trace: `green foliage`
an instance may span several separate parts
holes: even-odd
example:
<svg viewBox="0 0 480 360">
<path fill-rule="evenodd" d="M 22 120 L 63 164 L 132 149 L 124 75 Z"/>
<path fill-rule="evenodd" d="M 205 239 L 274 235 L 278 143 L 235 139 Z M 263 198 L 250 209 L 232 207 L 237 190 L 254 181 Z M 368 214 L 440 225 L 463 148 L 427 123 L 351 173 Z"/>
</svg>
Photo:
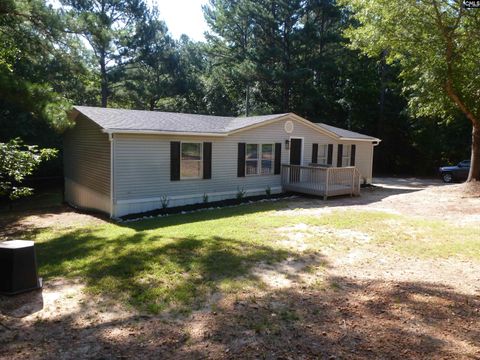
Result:
<svg viewBox="0 0 480 360">
<path fill-rule="evenodd" d="M 135 108 L 153 110 L 157 107 L 157 102 L 161 99 L 172 95 L 175 85 L 176 55 L 175 43 L 169 35 L 165 23 L 158 19 L 158 11 L 154 9 L 137 22 L 137 36 L 128 39 L 128 46 L 131 50 L 132 61 L 119 71 L 118 78 L 113 95 L 113 100 L 129 104 Z"/>
<path fill-rule="evenodd" d="M 71 0 L 60 0 L 65 9 L 68 27 L 71 31 L 80 35 L 87 41 L 93 50 L 93 56 L 96 62 L 100 77 L 100 91 L 101 105 L 105 108 L 112 91 L 111 83 L 115 78 L 116 72 L 123 71 L 125 66 L 129 63 L 129 59 L 132 55 L 132 39 L 137 36 L 138 24 L 148 12 L 144 1 L 140 0 L 87 0 L 83 1 Z"/>
<path fill-rule="evenodd" d="M 51 159 L 57 155 L 57 150 L 53 149 L 40 149 L 34 145 L 24 145 L 20 139 L 13 139 L 6 143 L 0 143 L 0 196 L 7 197 L 12 200 L 32 194 L 33 189 L 21 185 L 27 175 L 31 175 L 36 168 L 44 161 Z"/>
<path fill-rule="evenodd" d="M 162 9 L 148 8 L 144 0 L 61 0 L 61 9 L 46 5 L 46 0 L 4 0 L 0 7 L 0 142 L 18 137 L 42 147 L 62 147 L 58 133 L 71 125 L 66 115 L 72 104 L 154 110 L 236 116 L 292 111 L 311 120 L 323 122 L 376 136 L 384 140 L 376 150 L 375 168 L 379 171 L 389 173 L 431 172 L 443 162 L 465 159 L 470 130 L 458 124 L 463 115 L 445 92 L 445 77 L 450 71 L 451 87 L 474 116 L 478 116 L 478 31 L 478 11 L 459 11 L 458 2 L 439 1 L 435 2 L 418 1 L 386 4 L 382 1 L 332 1 L 214 0 L 203 8 L 210 29 L 204 42 L 195 42 L 184 36 L 175 41 L 159 16 Z M 454 49 L 450 69 L 445 58 L 445 47 L 449 40 Z M 53 173 L 61 175 L 61 157 L 49 163 Z M 433 10 L 436 3 L 441 11 L 437 14 Z"/>
<path fill-rule="evenodd" d="M 61 129 L 68 125 L 65 109 L 70 107 L 69 101 L 62 95 L 65 89 L 54 81 L 47 75 L 49 67 L 55 64 L 63 64 L 70 63 L 76 54 L 73 50 L 65 51 L 70 39 L 62 30 L 64 25 L 59 12 L 46 5 L 42 0 L 7 0 L 2 2 L 0 9 L 0 41 L 2 45 L 0 52 L 0 125 L 8 120 L 12 112 L 24 114 L 32 118 L 45 120 L 55 127 Z"/>
<path fill-rule="evenodd" d="M 402 70 L 400 75 L 404 82 L 404 91 L 408 96 L 410 108 L 414 115 L 421 117 L 432 116 L 448 120 L 454 120 L 459 111 L 472 113 L 478 120 L 480 116 L 480 100 L 478 96 L 480 79 L 477 60 L 480 55 L 480 37 L 478 33 L 480 18 L 478 11 L 464 9 L 461 1 L 417 1 L 387 2 L 380 0 L 367 1 L 356 0 L 340 2 L 351 8 L 354 18 L 359 24 L 349 27 L 345 32 L 352 42 L 352 47 L 359 49 L 369 56 L 376 56 L 385 51 L 387 62 L 393 64 L 399 64 Z M 459 96 L 459 101 L 455 101 L 451 95 Z M 467 109 L 461 109 L 460 102 L 464 104 Z"/>
<path fill-rule="evenodd" d="M 266 196 L 269 197 L 271 196 L 271 187 L 269 186 L 267 186 L 265 190 Z"/>
<path fill-rule="evenodd" d="M 242 200 L 245 196 L 246 195 L 246 191 L 242 188 L 237 187 L 236 199 L 238 200 Z"/>
<path fill-rule="evenodd" d="M 170 200 L 168 196 L 166 195 L 162 195 L 161 199 L 160 200 L 162 209 L 166 209 L 168 206 L 170 202 Z"/>
</svg>

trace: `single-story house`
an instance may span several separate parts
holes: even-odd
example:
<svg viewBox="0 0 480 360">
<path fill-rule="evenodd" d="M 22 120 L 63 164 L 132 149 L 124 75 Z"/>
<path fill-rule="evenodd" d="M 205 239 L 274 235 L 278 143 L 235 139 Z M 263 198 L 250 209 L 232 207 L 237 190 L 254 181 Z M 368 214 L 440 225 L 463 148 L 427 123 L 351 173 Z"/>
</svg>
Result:
<svg viewBox="0 0 480 360">
<path fill-rule="evenodd" d="M 209 202 L 233 198 L 242 190 L 246 196 L 265 194 L 267 188 L 273 193 L 282 192 L 281 168 L 287 164 L 308 166 L 312 164 L 339 167 L 354 166 L 358 172 L 362 183 L 372 182 L 373 150 L 380 140 L 376 138 L 321 123 L 314 123 L 292 113 L 245 117 L 229 117 L 77 106 L 69 114 L 76 124 L 66 132 L 64 138 L 65 201 L 79 208 L 99 210 L 113 217 L 159 209 L 168 198 L 168 206 L 178 206 L 202 202 L 207 194 Z"/>
</svg>

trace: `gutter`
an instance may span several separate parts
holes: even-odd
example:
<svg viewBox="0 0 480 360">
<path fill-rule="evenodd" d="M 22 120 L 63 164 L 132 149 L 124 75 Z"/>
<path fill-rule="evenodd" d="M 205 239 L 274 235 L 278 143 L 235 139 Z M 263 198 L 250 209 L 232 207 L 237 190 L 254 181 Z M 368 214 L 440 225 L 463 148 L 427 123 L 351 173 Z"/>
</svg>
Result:
<svg viewBox="0 0 480 360">
<path fill-rule="evenodd" d="M 186 136 L 194 136 L 221 137 L 225 137 L 229 135 L 228 133 L 212 133 L 190 132 L 184 132 L 166 131 L 144 130 L 126 130 L 106 129 L 101 130 L 111 136 L 114 134 L 142 134 L 163 135 Z"/>
<path fill-rule="evenodd" d="M 374 143 L 375 147 L 377 145 L 382 141 L 380 139 L 374 138 L 369 139 L 361 138 L 351 138 L 341 137 L 340 140 L 345 141 L 359 141 L 370 142 Z"/>
<path fill-rule="evenodd" d="M 110 142 L 110 218 L 114 218 L 114 156 L 115 146 L 114 148 L 115 141 L 114 137 L 112 133 L 108 133 L 108 137 Z"/>
</svg>

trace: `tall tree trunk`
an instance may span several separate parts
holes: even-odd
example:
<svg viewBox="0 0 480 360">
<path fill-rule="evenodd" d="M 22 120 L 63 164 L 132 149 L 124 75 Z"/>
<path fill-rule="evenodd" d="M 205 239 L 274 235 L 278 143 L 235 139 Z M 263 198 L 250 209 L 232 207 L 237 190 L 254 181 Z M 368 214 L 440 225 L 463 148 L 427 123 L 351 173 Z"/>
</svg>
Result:
<svg viewBox="0 0 480 360">
<path fill-rule="evenodd" d="M 454 88 L 450 79 L 448 79 L 445 86 L 447 93 L 450 98 L 457 106 L 472 124 L 472 134 L 471 157 L 471 165 L 469 174 L 467 182 L 474 181 L 480 181 L 480 119 L 468 109 L 464 102 L 460 98 Z"/>
<path fill-rule="evenodd" d="M 283 70 L 282 93 L 282 112 L 290 112 L 290 94 L 291 90 L 290 69 L 290 41 L 289 34 L 291 25 L 290 24 L 290 19 L 286 19 L 284 22 L 283 39 Z"/>
<path fill-rule="evenodd" d="M 467 182 L 474 181 L 480 181 L 480 120 L 477 113 L 474 114 L 468 106 L 464 102 L 458 92 L 457 92 L 453 83 L 454 77 L 453 72 L 454 50 L 454 42 L 449 32 L 444 31 L 446 42 L 446 50 L 447 76 L 445 86 L 446 93 L 453 102 L 462 112 L 471 123 L 472 125 L 472 135 L 471 158 L 471 164 L 468 179 L 467 177 Z"/>
<path fill-rule="evenodd" d="M 378 115 L 376 123 L 376 133 L 375 135 L 379 138 L 385 139 L 387 135 L 385 131 L 385 100 L 387 67 L 385 59 L 386 57 L 386 52 L 385 50 L 381 52 L 381 57 L 378 64 L 379 87 L 378 100 Z M 374 170 L 384 172 L 389 166 L 386 151 L 383 145 L 379 151 L 374 151 Z"/>
<path fill-rule="evenodd" d="M 469 175 L 467 181 L 480 181 L 480 126 L 474 125 L 472 129 L 472 136 L 471 159 L 471 163 Z"/>
<path fill-rule="evenodd" d="M 250 113 L 250 89 L 249 84 L 246 84 L 245 99 L 245 116 L 248 117 Z"/>
<path fill-rule="evenodd" d="M 101 106 L 106 108 L 107 107 L 108 97 L 108 81 L 107 77 L 106 60 L 106 55 L 104 50 L 103 49 L 100 53 L 100 57 L 101 83 Z"/>
<path fill-rule="evenodd" d="M 288 80 L 284 79 L 283 83 L 282 98 L 282 112 L 290 112 L 290 106 L 289 102 L 290 98 L 290 83 Z"/>
</svg>

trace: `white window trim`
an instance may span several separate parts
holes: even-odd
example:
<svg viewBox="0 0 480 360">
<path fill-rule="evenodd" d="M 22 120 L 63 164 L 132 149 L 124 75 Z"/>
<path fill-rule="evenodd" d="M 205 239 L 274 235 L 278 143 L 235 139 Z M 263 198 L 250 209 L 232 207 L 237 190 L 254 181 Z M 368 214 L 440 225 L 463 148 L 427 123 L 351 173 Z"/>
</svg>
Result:
<svg viewBox="0 0 480 360">
<path fill-rule="evenodd" d="M 245 177 L 256 176 L 269 176 L 274 175 L 275 169 L 274 170 L 275 162 L 275 143 L 246 143 L 245 146 Z M 262 146 L 265 145 L 272 145 L 272 158 L 271 162 L 272 162 L 271 172 L 267 174 L 263 174 L 261 173 L 262 151 Z M 257 145 L 258 148 L 256 162 L 257 160 L 257 166 L 256 173 L 254 174 L 248 174 L 247 171 L 247 161 L 250 160 L 256 160 L 254 159 L 247 159 L 247 149 L 248 145 Z"/>
<path fill-rule="evenodd" d="M 352 145 L 350 144 L 344 144 L 343 146 L 342 163 L 342 167 L 346 167 L 350 166 L 351 158 L 351 149 Z M 349 149 L 348 156 L 344 154 L 348 153 L 346 152 L 347 146 Z"/>
<path fill-rule="evenodd" d="M 181 141 L 180 146 L 180 180 L 195 180 L 202 179 L 203 177 L 203 170 L 204 172 L 203 165 L 203 142 L 187 141 Z M 182 161 L 183 163 L 182 154 L 182 148 L 184 143 L 189 144 L 200 144 L 200 160 L 198 160 L 200 163 L 200 175 L 197 177 L 186 177 L 182 176 Z M 198 161 L 196 160 L 189 160 L 192 161 Z"/>
</svg>

